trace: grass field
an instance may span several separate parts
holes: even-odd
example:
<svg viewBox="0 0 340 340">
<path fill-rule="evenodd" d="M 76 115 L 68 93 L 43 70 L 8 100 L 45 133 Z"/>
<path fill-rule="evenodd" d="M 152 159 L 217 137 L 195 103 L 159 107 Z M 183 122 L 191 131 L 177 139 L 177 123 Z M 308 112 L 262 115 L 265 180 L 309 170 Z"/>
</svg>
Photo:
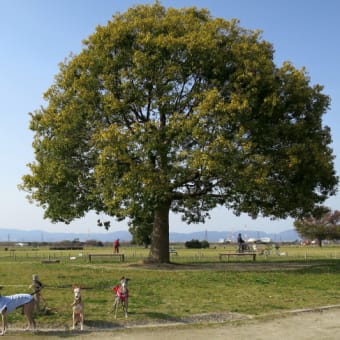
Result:
<svg viewBox="0 0 340 340">
<path fill-rule="evenodd" d="M 47 327 L 69 327 L 71 323 L 72 284 L 78 284 L 84 287 L 82 294 L 85 303 L 86 325 L 108 326 L 119 323 L 138 321 L 174 320 L 196 314 L 233 312 L 256 315 L 277 311 L 314 307 L 340 303 L 339 291 L 340 281 L 340 247 L 307 248 L 294 246 L 281 248 L 279 253 L 285 256 L 277 255 L 275 251 L 270 256 L 257 256 L 257 262 L 252 262 L 250 258 L 231 258 L 230 262 L 218 260 L 218 253 L 235 250 L 235 246 L 214 246 L 210 249 L 192 250 L 176 245 L 177 255 L 170 255 L 174 264 L 154 267 L 145 266 L 142 261 L 148 254 L 148 250 L 142 248 L 122 247 L 121 252 L 125 254 L 126 260 L 123 264 L 116 259 L 98 257 L 90 264 L 87 258 L 88 253 L 112 253 L 112 248 L 86 248 L 82 250 L 74 250 L 52 251 L 47 248 L 37 248 L 22 247 L 0 252 L 0 284 L 3 296 L 18 293 L 31 293 L 30 287 L 32 274 L 37 274 L 46 287 L 41 293 L 48 307 L 48 313 L 37 316 L 37 325 Z M 113 299 L 112 286 L 118 283 L 121 276 L 130 277 L 129 321 L 124 320 L 122 312 L 115 321 L 111 312 Z M 10 315 L 10 323 L 22 323 L 23 317 L 19 311 Z M 42 263 L 42 259 L 59 260 L 59 263 Z"/>
</svg>

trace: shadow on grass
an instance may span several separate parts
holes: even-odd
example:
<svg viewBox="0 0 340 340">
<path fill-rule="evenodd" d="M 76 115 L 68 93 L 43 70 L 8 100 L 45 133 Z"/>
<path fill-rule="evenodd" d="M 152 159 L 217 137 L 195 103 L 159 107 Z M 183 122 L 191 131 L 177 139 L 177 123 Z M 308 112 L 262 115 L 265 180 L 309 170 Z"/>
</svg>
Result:
<svg viewBox="0 0 340 340">
<path fill-rule="evenodd" d="M 93 328 L 97 328 L 104 329 L 109 328 L 107 329 L 116 328 L 120 328 L 121 326 L 122 325 L 118 322 L 106 321 L 100 320 L 86 320 L 85 322 L 85 326 Z M 116 320 L 118 321 L 118 319 Z"/>
<path fill-rule="evenodd" d="M 155 312 L 145 312 L 147 313 L 143 313 L 148 321 L 149 322 L 155 321 L 160 322 L 176 322 L 183 321 L 179 318 L 177 318 L 172 315 L 167 314 L 163 313 Z"/>
<path fill-rule="evenodd" d="M 87 320 L 84 325 L 84 329 L 82 332 L 79 328 L 79 325 L 75 330 L 69 329 L 71 328 L 60 329 L 42 330 L 38 330 L 34 333 L 34 337 L 44 339 L 48 336 L 52 336 L 60 338 L 73 338 L 76 336 L 87 335 L 93 333 L 97 333 L 99 329 L 100 331 L 111 330 L 116 330 L 124 328 L 124 326 L 117 322 L 113 322 L 98 320 Z"/>
<path fill-rule="evenodd" d="M 34 337 L 35 339 L 37 338 L 46 339 L 46 337 L 51 337 L 51 336 L 63 339 L 63 338 L 67 339 L 68 338 L 74 338 L 75 336 L 82 335 L 91 334 L 92 332 L 93 331 L 82 330 L 84 331 L 76 330 L 52 330 L 50 331 L 38 331 L 34 333 Z"/>
</svg>

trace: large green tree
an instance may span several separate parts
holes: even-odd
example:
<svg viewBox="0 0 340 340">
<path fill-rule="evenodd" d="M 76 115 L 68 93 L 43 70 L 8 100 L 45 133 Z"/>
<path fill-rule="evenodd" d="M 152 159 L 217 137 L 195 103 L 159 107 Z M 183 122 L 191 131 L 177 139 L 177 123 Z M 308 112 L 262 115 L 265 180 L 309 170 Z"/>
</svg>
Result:
<svg viewBox="0 0 340 340">
<path fill-rule="evenodd" d="M 137 212 L 133 219 L 129 221 L 128 226 L 129 224 L 129 231 L 132 236 L 132 244 L 143 245 L 147 248 L 151 243 L 151 236 L 153 229 L 153 225 L 154 219 L 152 209 L 147 211 L 141 211 L 140 215 Z"/>
<path fill-rule="evenodd" d="M 90 211 L 102 212 L 122 220 L 139 221 L 145 213 L 147 223 L 151 213 L 153 224 L 150 259 L 159 263 L 169 261 L 169 211 L 179 213 L 189 223 L 204 221 L 211 209 L 219 205 L 224 206 L 237 214 L 244 212 L 255 218 L 259 215 L 282 218 L 301 215 L 334 193 L 337 182 L 333 164 L 330 129 L 322 125 L 322 115 L 328 110 L 329 100 L 319 85 L 311 86 L 309 78 L 304 69 L 298 70 L 287 62 L 278 68 L 273 61 L 273 46 L 261 38 L 261 32 L 241 28 L 236 20 L 229 21 L 211 16 L 207 10 L 194 8 L 165 8 L 157 2 L 152 5 L 135 6 L 124 13 L 114 15 L 106 26 L 98 26 L 93 34 L 85 40 L 83 50 L 62 63 L 54 82 L 45 94 L 47 105 L 32 113 L 30 127 L 34 132 L 35 161 L 29 164 L 30 173 L 24 176 L 21 187 L 28 192 L 29 198 L 45 208 L 45 217 L 55 221 L 70 222 Z"/>
<path fill-rule="evenodd" d="M 322 246 L 322 240 L 340 240 L 340 211 L 336 210 L 332 212 L 330 208 L 321 206 L 317 206 L 307 215 L 294 221 L 294 225 L 299 235 L 310 240 L 317 240 L 320 247 Z"/>
</svg>

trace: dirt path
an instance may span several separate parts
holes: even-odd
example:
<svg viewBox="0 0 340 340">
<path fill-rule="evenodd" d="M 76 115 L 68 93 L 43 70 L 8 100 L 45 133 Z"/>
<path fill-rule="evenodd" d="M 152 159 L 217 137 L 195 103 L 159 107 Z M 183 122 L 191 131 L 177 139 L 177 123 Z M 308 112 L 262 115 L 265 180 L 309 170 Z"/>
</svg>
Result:
<svg viewBox="0 0 340 340">
<path fill-rule="evenodd" d="M 184 340 L 188 339 L 202 340 L 211 339 L 218 340 L 223 339 L 234 340 L 273 340 L 308 340 L 338 340 L 340 337 L 340 306 L 335 306 L 338 308 L 330 307 L 324 307 L 317 310 L 313 310 L 297 311 L 283 315 L 278 315 L 266 316 L 262 318 L 236 318 L 224 323 L 206 324 L 191 324 L 187 325 L 179 324 L 161 324 L 149 326 L 135 326 L 130 328 L 111 330 L 85 329 L 82 333 L 78 331 L 72 333 L 68 331 L 58 330 L 40 330 L 35 335 L 25 334 L 26 339 L 58 339 L 62 338 L 73 339 L 97 339 L 106 340 L 110 339 L 117 340 L 168 340 L 179 339 Z M 12 340 L 18 340 L 23 338 L 23 334 L 20 331 L 10 330 L 6 337 Z"/>
</svg>

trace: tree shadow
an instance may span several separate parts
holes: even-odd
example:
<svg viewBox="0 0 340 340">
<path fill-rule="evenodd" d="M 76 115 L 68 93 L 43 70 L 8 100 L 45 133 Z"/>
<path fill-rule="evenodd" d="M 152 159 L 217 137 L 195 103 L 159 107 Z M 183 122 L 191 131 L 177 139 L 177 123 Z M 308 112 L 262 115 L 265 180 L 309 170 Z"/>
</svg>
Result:
<svg viewBox="0 0 340 340">
<path fill-rule="evenodd" d="M 155 321 L 165 323 L 170 322 L 168 323 L 179 322 L 183 322 L 183 320 L 181 318 L 175 317 L 172 315 L 163 313 L 155 312 L 146 312 L 142 314 L 147 318 L 145 319 L 149 320 L 145 322 L 153 322 Z"/>
</svg>

